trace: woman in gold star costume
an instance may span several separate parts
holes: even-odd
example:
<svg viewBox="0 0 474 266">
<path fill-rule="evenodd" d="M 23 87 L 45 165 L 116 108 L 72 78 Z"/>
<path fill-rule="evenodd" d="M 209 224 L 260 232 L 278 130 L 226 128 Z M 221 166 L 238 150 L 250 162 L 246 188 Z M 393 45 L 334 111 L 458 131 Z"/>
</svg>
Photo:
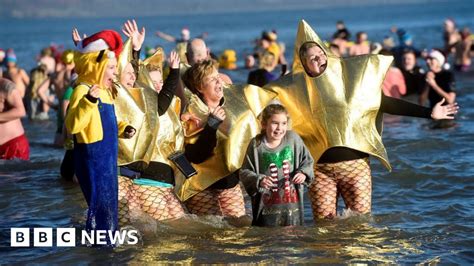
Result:
<svg viewBox="0 0 474 266">
<path fill-rule="evenodd" d="M 330 218 L 336 215 L 338 195 L 342 195 L 347 208 L 358 213 L 369 213 L 371 209 L 372 178 L 369 162 L 369 155 L 377 157 L 387 168 L 391 169 L 381 137 L 383 113 L 437 119 L 452 119 L 458 108 L 456 104 L 443 105 L 443 100 L 432 109 L 427 108 L 382 95 L 381 87 L 382 83 L 393 58 L 380 55 L 364 55 L 340 59 L 330 51 L 306 22 L 302 21 L 299 26 L 295 47 L 293 73 L 267 86 L 267 88 L 278 94 L 278 98 L 289 110 L 290 114 L 294 119 L 293 129 L 301 135 L 315 160 L 315 181 L 309 186 L 309 194 L 312 204 L 314 218 Z"/>
<path fill-rule="evenodd" d="M 198 117 L 201 121 L 200 126 L 196 127 L 193 123 L 187 123 L 185 128 L 186 138 L 185 155 L 197 170 L 198 174 L 185 180 L 178 194 L 184 202 L 190 213 L 201 215 L 219 215 L 238 218 L 246 215 L 243 196 L 239 181 L 237 169 L 229 169 L 225 154 L 230 152 L 228 145 L 235 145 L 229 139 L 232 120 L 238 117 L 232 108 L 240 105 L 232 100 L 232 106 L 226 105 L 224 98 L 224 84 L 217 70 L 216 62 L 209 60 L 205 60 L 190 67 L 183 76 L 184 83 L 193 93 L 190 98 L 186 111 Z M 251 140 L 249 135 L 246 143 Z M 258 133 L 255 128 L 254 134 Z"/>
<path fill-rule="evenodd" d="M 218 71 L 215 61 L 205 60 L 191 66 L 183 76 L 184 83 L 192 92 L 186 112 L 197 117 L 202 121 L 197 128 L 194 123 L 186 122 L 185 131 L 186 138 L 185 155 L 196 169 L 198 174 L 187 179 L 179 186 L 178 195 L 191 213 L 202 215 L 221 215 L 234 218 L 243 217 L 245 213 L 244 200 L 239 182 L 238 171 L 241 166 L 245 156 L 245 150 L 251 139 L 259 133 L 259 124 L 257 116 L 272 98 L 259 94 L 263 92 L 260 87 L 249 85 L 241 86 L 237 85 L 225 86 Z M 254 101 L 258 98 L 262 99 L 261 102 Z"/>
<path fill-rule="evenodd" d="M 165 82 L 156 81 L 157 75 L 162 72 L 152 73 L 148 70 L 158 70 L 162 69 L 164 55 L 162 49 L 143 62 L 139 61 L 139 52 L 144 39 L 145 28 L 140 33 L 135 21 L 127 21 L 124 25 L 123 32 L 130 38 L 133 50 L 126 43 L 123 56 L 120 61 L 120 65 L 123 66 L 120 78 L 122 88 L 121 103 L 118 114 L 142 124 L 135 142 L 125 142 L 119 143 L 120 184 L 120 218 L 122 223 L 126 223 L 133 219 L 142 212 L 156 220 L 160 221 L 180 218 L 185 215 L 185 209 L 174 192 L 175 176 L 180 173 L 168 159 L 170 154 L 183 149 L 184 139 L 183 131 L 179 118 L 179 100 L 174 96 L 179 80 L 179 55 L 173 50 L 169 56 L 170 72 Z M 134 117 L 136 106 L 138 115 Z"/>
</svg>

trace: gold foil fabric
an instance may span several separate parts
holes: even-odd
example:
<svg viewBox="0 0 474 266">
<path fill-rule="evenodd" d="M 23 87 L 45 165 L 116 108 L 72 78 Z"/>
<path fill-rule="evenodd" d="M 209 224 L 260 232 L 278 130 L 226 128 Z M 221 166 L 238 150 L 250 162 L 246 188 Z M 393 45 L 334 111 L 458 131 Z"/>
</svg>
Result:
<svg viewBox="0 0 474 266">
<path fill-rule="evenodd" d="M 179 100 L 175 97 L 167 111 L 162 116 L 158 117 L 158 95 L 153 88 L 153 83 L 143 63 L 139 65 L 138 78 L 136 84 L 136 88 L 124 88 L 121 84 L 117 85 L 119 94 L 116 100 L 116 114 L 118 119 L 122 119 L 132 125 L 137 131 L 134 137 L 130 139 L 119 139 L 119 165 L 123 165 L 139 161 L 143 162 L 143 168 L 151 161 L 164 163 L 169 165 L 174 169 L 174 165 L 167 159 L 169 155 L 176 151 L 182 150 L 184 142 L 184 133 L 179 118 Z M 120 70 L 124 68 L 131 59 L 131 44 L 129 40 L 124 44 L 124 49 L 119 59 Z"/>
<path fill-rule="evenodd" d="M 334 147 L 346 147 L 367 153 L 376 157 L 391 171 L 391 167 L 381 137 L 381 124 L 378 116 L 381 100 L 381 87 L 387 71 L 394 57 L 378 55 L 363 55 L 345 58 L 341 58 L 334 56 L 308 24 L 304 20 L 300 22 L 295 43 L 293 73 L 265 86 L 265 88 L 278 94 L 278 98 L 289 111 L 293 129 L 303 138 L 316 162 L 327 149 Z M 328 57 L 326 70 L 320 75 L 316 77 L 309 76 L 305 71 L 299 57 L 299 49 L 304 42 L 316 42 L 321 47 Z"/>
<path fill-rule="evenodd" d="M 265 105 L 264 99 L 271 99 L 271 97 L 261 97 L 262 101 L 246 101 L 263 92 L 262 88 L 251 85 L 240 86 L 236 85 L 224 88 L 224 102 L 223 107 L 226 112 L 226 118 L 220 126 L 217 132 L 217 144 L 211 157 L 202 163 L 193 165 L 196 169 L 198 174 L 186 180 L 181 184 L 177 184 L 177 193 L 179 198 L 184 201 L 204 190 L 220 179 L 225 177 L 238 170 L 242 165 L 248 145 L 251 139 L 259 133 L 260 129 L 260 125 L 257 116 Z M 201 126 L 197 129 L 191 121 L 185 124 L 186 143 L 195 143 L 207 121 L 210 111 L 208 106 L 196 95 L 192 94 L 186 111 L 195 115 L 201 119 Z"/>
</svg>

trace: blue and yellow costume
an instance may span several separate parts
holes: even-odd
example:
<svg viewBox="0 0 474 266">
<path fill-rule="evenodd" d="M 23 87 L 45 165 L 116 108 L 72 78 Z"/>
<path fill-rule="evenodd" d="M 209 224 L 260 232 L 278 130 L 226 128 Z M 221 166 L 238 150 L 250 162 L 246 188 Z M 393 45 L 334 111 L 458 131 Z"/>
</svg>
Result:
<svg viewBox="0 0 474 266">
<path fill-rule="evenodd" d="M 123 132 L 127 124 L 117 122 L 113 102 L 114 97 L 108 88 L 104 88 L 102 84 L 104 73 L 109 61 L 107 56 L 108 50 L 103 50 L 99 52 L 76 53 L 75 58 L 76 70 L 79 76 L 76 87 L 71 98 L 68 112 L 65 121 L 67 129 L 74 135 L 74 151 L 76 175 L 78 179 L 83 193 L 89 207 L 87 217 L 86 230 L 109 230 L 114 231 L 118 229 L 118 181 L 117 176 L 118 132 Z M 92 102 L 87 96 L 89 89 L 95 84 L 101 86 L 98 101 Z"/>
</svg>

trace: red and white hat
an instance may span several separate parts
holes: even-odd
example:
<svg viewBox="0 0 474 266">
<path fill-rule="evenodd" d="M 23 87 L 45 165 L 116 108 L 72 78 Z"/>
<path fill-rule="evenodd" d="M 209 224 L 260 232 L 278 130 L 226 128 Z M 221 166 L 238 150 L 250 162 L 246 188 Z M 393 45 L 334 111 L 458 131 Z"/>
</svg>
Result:
<svg viewBox="0 0 474 266">
<path fill-rule="evenodd" d="M 111 30 L 104 30 L 90 36 L 86 38 L 78 45 L 79 51 L 83 53 L 96 52 L 107 49 L 112 52 L 106 55 L 110 58 L 114 58 L 112 57 L 118 58 L 122 50 L 123 46 L 122 39 L 119 33 L 115 31 Z"/>
<path fill-rule="evenodd" d="M 430 51 L 428 55 L 428 58 L 432 58 L 437 60 L 439 62 L 440 66 L 443 66 L 445 63 L 446 59 L 445 56 L 439 51 L 434 49 Z"/>
</svg>

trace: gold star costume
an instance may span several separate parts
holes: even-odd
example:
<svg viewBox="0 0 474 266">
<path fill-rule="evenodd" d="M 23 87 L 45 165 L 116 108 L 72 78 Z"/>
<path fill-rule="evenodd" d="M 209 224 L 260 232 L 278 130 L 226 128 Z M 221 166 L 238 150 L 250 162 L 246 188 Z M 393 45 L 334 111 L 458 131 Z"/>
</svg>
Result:
<svg viewBox="0 0 474 266">
<path fill-rule="evenodd" d="M 126 121 L 136 129 L 135 137 L 119 142 L 119 165 L 122 166 L 138 162 L 141 170 L 146 169 L 151 162 L 157 162 L 165 164 L 173 169 L 175 177 L 181 174 L 167 158 L 171 154 L 176 151 L 182 150 L 184 142 L 184 135 L 179 116 L 179 99 L 174 98 L 169 108 L 162 116 L 158 116 L 158 95 L 154 89 L 148 72 L 144 66 L 149 63 L 161 65 L 163 58 L 161 50 L 139 66 L 137 83 L 140 87 L 127 89 L 122 85 L 117 83 L 118 96 L 116 102 L 116 116 Z M 182 205 L 176 196 L 172 185 L 165 183 L 143 178 L 133 179 L 123 176 L 119 176 L 119 219 L 122 224 L 126 224 L 138 215 L 144 213 L 158 220 L 172 219 L 182 217 L 185 213 Z M 131 60 L 131 43 L 129 39 L 124 45 L 124 49 L 119 59 L 119 74 Z"/>
<path fill-rule="evenodd" d="M 196 214 L 219 215 L 238 217 L 245 215 L 245 210 L 242 192 L 239 185 L 229 189 L 207 189 L 214 183 L 232 174 L 241 167 L 248 144 L 253 137 L 259 133 L 259 123 L 256 116 L 264 109 L 265 105 L 253 100 L 259 97 L 262 92 L 261 88 L 252 85 L 224 87 L 224 102 L 223 106 L 226 112 L 226 118 L 220 126 L 217 132 L 217 143 L 212 156 L 202 163 L 193 165 L 196 169 L 198 174 L 183 181 L 177 188 L 179 198 L 184 201 L 190 212 Z M 208 107 L 197 95 L 192 94 L 186 111 L 200 117 L 202 126 L 206 124 L 210 112 Z M 186 143 L 193 143 L 197 140 L 203 128 L 197 128 L 191 123 L 186 123 Z M 272 98 L 261 95 L 262 103 Z"/>
<path fill-rule="evenodd" d="M 392 57 L 377 55 L 364 55 L 346 58 L 339 58 L 331 53 L 317 35 L 305 21 L 300 21 L 295 45 L 293 69 L 293 73 L 282 78 L 277 81 L 266 86 L 267 89 L 278 94 L 278 98 L 287 109 L 293 122 L 292 127 L 304 140 L 316 162 L 329 149 L 335 147 L 343 147 L 363 152 L 374 156 L 381 160 L 385 167 L 391 169 L 386 152 L 381 139 L 381 117 L 377 117 L 381 102 L 381 87 L 387 71 L 393 59 Z M 299 56 L 299 49 L 305 42 L 316 42 L 327 55 L 327 67 L 323 73 L 316 77 L 309 76 L 305 71 Z M 352 183 L 364 184 L 355 194 L 363 196 L 350 200 L 355 195 L 343 195 L 346 204 L 352 202 L 348 207 L 354 210 L 364 212 L 370 211 L 370 199 L 367 206 L 367 194 L 371 196 L 371 184 L 365 179 L 370 178 L 370 169 L 367 162 L 362 159 L 354 163 L 354 169 L 368 168 L 368 171 L 358 171 L 364 174 L 356 175 Z M 315 166 L 316 179 L 310 188 L 310 196 L 313 203 L 313 210 L 315 217 L 335 215 L 336 200 L 330 201 L 330 207 L 326 206 L 328 195 L 323 192 L 325 186 L 314 188 L 321 176 L 317 169 L 322 166 L 319 164 Z M 322 215 L 321 211 L 314 208 L 331 209 L 331 215 Z M 363 205 L 363 208 L 358 208 L 354 205 Z M 349 168 L 348 173 L 353 172 Z"/>
</svg>

